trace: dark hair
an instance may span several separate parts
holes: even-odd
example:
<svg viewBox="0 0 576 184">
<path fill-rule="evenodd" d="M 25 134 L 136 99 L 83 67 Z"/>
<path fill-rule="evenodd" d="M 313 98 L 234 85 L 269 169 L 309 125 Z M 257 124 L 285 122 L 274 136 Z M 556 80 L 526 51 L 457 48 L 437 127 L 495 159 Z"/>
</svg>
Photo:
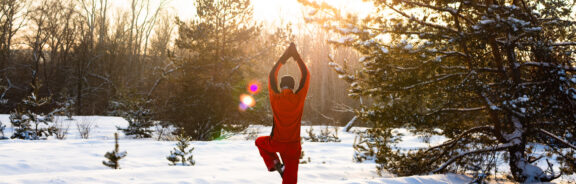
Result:
<svg viewBox="0 0 576 184">
<path fill-rule="evenodd" d="M 281 88 L 287 87 L 293 90 L 294 88 L 295 83 L 293 77 L 289 76 L 284 76 L 281 78 L 280 87 Z"/>
</svg>

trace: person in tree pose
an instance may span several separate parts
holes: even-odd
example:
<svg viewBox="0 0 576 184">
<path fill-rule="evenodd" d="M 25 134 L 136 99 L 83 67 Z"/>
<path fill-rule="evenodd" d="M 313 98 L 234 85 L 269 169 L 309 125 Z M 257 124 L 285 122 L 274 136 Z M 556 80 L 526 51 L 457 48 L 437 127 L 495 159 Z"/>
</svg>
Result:
<svg viewBox="0 0 576 184">
<path fill-rule="evenodd" d="M 257 138 L 255 143 L 267 167 L 270 172 L 278 171 L 283 179 L 283 184 L 293 184 L 297 183 L 297 177 L 299 160 L 301 152 L 300 133 L 301 119 L 305 100 L 309 86 L 310 75 L 308 69 L 298 53 L 295 44 L 291 43 L 289 47 L 279 59 L 270 72 L 268 85 L 270 102 L 273 113 L 273 126 L 270 136 L 262 136 Z M 285 64 L 290 57 L 296 60 L 302 74 L 298 89 L 294 90 L 294 78 L 290 76 L 282 76 L 280 84 L 281 91 L 277 86 L 277 78 L 280 67 Z M 278 151 L 283 161 L 281 163 L 276 152 Z"/>
</svg>

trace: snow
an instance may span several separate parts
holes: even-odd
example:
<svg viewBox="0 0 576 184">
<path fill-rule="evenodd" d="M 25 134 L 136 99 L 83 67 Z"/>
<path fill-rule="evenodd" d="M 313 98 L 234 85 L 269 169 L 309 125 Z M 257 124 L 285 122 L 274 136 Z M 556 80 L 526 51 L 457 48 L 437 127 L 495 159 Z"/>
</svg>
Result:
<svg viewBox="0 0 576 184">
<path fill-rule="evenodd" d="M 353 42 L 355 39 L 349 36 L 344 36 L 346 37 L 341 37 L 340 39 L 336 41 L 337 40 L 332 40 L 332 42 L 341 43 L 339 44 L 344 44 L 348 42 Z"/>
<path fill-rule="evenodd" d="M 441 62 L 442 60 L 442 56 L 437 56 L 435 59 L 436 62 Z"/>
<path fill-rule="evenodd" d="M 316 14 L 317 13 L 317 9 L 313 9 L 309 11 L 308 14 L 310 16 L 312 16 Z"/>
<path fill-rule="evenodd" d="M 357 28 L 355 27 L 351 29 L 347 28 L 338 28 L 339 31 L 343 34 L 347 34 L 354 33 L 356 34 L 362 32 Z"/>
<path fill-rule="evenodd" d="M 531 27 L 527 28 L 524 28 L 524 30 L 530 32 L 535 32 L 543 30 L 542 29 L 542 27 Z"/>
<path fill-rule="evenodd" d="M 125 127 L 128 123 L 120 117 L 90 116 L 79 117 L 75 116 L 73 120 L 64 120 L 63 123 L 71 126 L 66 140 L 58 140 L 52 137 L 44 141 L 4 140 L 0 141 L 0 183 L 112 183 L 189 183 L 202 184 L 206 183 L 227 184 L 258 184 L 281 183 L 281 179 L 276 172 L 267 172 L 253 140 L 246 140 L 246 135 L 238 134 L 222 141 L 192 141 L 191 146 L 195 148 L 193 154 L 196 166 L 168 166 L 169 162 L 166 158 L 175 147 L 176 141 L 157 141 L 153 139 L 129 139 L 119 132 L 119 151 L 127 151 L 127 156 L 120 161 L 120 170 L 111 169 L 101 164 L 105 160 L 104 153 L 114 149 L 114 132 L 117 132 L 116 126 Z M 354 184 L 385 183 L 402 184 L 425 183 L 465 183 L 471 180 L 465 176 L 452 174 L 402 177 L 395 177 L 386 173 L 381 177 L 377 175 L 374 162 L 354 163 L 353 158 L 354 152 L 352 146 L 355 134 L 347 133 L 340 129 L 338 133 L 341 143 L 324 143 L 304 142 L 303 147 L 306 160 L 309 156 L 312 163 L 299 165 L 299 183 L 345 183 Z M 89 139 L 81 139 L 73 124 L 82 121 L 89 121 L 95 124 Z M 269 134 L 270 127 L 253 125 L 249 129 L 258 130 L 260 136 Z M 14 132 L 9 122 L 5 132 L 9 136 Z M 0 121 L 8 122 L 9 115 L 0 115 Z M 302 136 L 304 137 L 309 126 L 302 126 Z M 413 147 L 418 145 L 409 143 L 405 145 Z M 313 128 L 318 131 L 322 128 Z"/>
<path fill-rule="evenodd" d="M 404 49 L 407 50 L 412 50 L 413 49 L 413 45 L 412 44 L 408 44 L 404 46 Z"/>
<path fill-rule="evenodd" d="M 485 25 L 486 24 L 490 24 L 496 22 L 494 20 L 490 19 L 485 19 L 483 20 L 482 20 L 478 23 Z"/>
<path fill-rule="evenodd" d="M 384 54 L 388 54 L 389 52 L 389 50 L 385 47 L 381 47 L 381 49 Z"/>
</svg>

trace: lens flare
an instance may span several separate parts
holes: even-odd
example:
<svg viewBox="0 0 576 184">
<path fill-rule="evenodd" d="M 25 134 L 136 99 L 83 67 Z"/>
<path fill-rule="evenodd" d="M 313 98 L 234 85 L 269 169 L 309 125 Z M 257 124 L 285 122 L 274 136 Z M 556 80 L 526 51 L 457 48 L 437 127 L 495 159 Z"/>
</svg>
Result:
<svg viewBox="0 0 576 184">
<path fill-rule="evenodd" d="M 249 93 L 253 95 L 258 93 L 258 91 L 259 93 L 261 89 L 260 85 L 261 86 L 259 82 L 255 80 L 253 81 L 251 81 L 248 85 L 247 89 Z"/>
<path fill-rule="evenodd" d="M 251 95 L 243 94 L 240 97 L 240 101 L 239 110 L 244 111 L 248 109 L 249 108 L 254 106 L 256 102 L 254 98 Z"/>
</svg>

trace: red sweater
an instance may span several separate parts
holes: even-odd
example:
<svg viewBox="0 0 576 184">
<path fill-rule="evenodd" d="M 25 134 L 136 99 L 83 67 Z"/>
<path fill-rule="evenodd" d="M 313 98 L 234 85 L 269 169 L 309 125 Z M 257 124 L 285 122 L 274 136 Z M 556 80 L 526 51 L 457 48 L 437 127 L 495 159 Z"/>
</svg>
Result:
<svg viewBox="0 0 576 184">
<path fill-rule="evenodd" d="M 280 92 L 278 92 L 276 84 L 278 71 L 282 65 L 279 61 L 271 72 L 270 78 L 268 84 L 271 107 L 273 112 L 274 123 L 271 136 L 273 141 L 282 142 L 300 142 L 300 133 L 301 119 L 305 102 L 305 99 L 308 91 L 310 76 L 307 68 L 301 59 L 297 59 L 302 74 L 302 78 L 299 85 L 299 89 L 295 93 L 289 89 L 284 89 Z"/>
</svg>

